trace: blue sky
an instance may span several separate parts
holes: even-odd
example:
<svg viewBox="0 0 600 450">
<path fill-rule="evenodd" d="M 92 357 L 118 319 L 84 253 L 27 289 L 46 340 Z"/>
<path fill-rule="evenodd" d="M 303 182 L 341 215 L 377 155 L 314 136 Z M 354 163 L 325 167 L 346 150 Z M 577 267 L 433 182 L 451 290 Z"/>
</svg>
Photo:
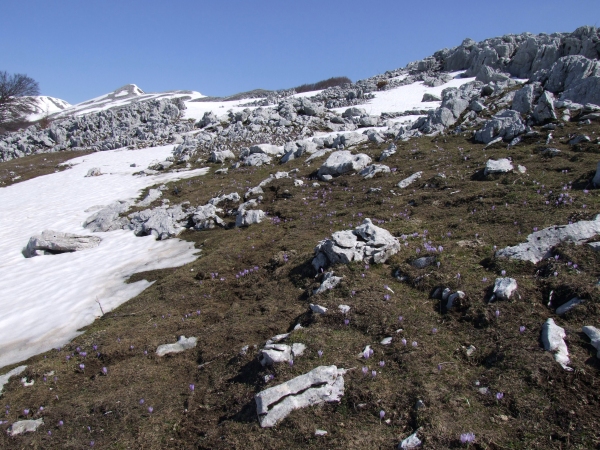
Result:
<svg viewBox="0 0 600 450">
<path fill-rule="evenodd" d="M 39 82 L 42 93 L 76 103 L 104 94 L 128 83 L 134 83 L 147 92 L 183 89 L 197 90 L 206 95 L 222 96 L 256 88 L 282 89 L 335 76 L 346 76 L 356 80 L 404 66 L 411 61 L 423 58 L 444 47 L 454 47 L 467 37 L 478 40 L 510 33 L 572 31 L 580 25 L 600 25 L 600 0 L 508 0 L 491 2 L 483 0 L 428 1 L 248 0 L 213 1 L 99 0 L 94 1 L 2 0 L 0 7 L 3 25 L 0 29 L 0 69 L 13 73 L 25 73 Z"/>
</svg>

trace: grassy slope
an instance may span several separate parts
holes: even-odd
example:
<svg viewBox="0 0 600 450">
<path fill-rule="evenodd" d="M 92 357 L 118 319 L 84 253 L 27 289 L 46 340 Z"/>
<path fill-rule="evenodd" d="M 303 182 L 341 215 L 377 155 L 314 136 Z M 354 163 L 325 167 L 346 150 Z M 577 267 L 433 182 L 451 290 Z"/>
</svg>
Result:
<svg viewBox="0 0 600 450">
<path fill-rule="evenodd" d="M 521 243 L 533 229 L 593 217 L 600 209 L 598 190 L 583 192 L 595 171 L 599 151 L 597 143 L 573 148 L 561 142 L 568 133 L 584 132 L 594 138 L 600 129 L 596 124 L 581 127 L 573 123 L 555 131 L 553 145 L 564 152 L 550 159 L 536 152 L 541 142 L 529 142 L 508 150 L 503 145 L 487 149 L 460 136 L 415 139 L 398 145 L 398 152 L 385 162 L 397 171 L 369 181 L 350 174 L 312 188 L 317 162 L 309 168 L 296 160 L 280 169 L 298 168 L 305 187 L 294 187 L 291 180 L 280 180 L 268 186 L 262 208 L 282 219 L 279 225 L 269 220 L 249 228 L 184 233 L 181 238 L 194 241 L 203 254 L 196 262 L 180 268 L 146 273 L 135 277 L 156 280 L 155 284 L 136 298 L 92 324 L 66 348 L 31 358 L 26 374 L 36 385 L 25 388 L 14 378 L 5 388 L 6 421 L 21 420 L 27 407 L 46 422 L 38 432 L 12 438 L 0 433 L 2 448 L 84 448 L 94 441 L 99 448 L 357 448 L 393 448 L 418 427 L 426 448 L 459 448 L 459 435 L 471 430 L 476 436 L 475 448 L 591 448 L 599 445 L 598 374 L 600 364 L 580 327 L 598 324 L 599 256 L 586 246 L 560 246 L 557 261 L 533 264 L 493 259 L 494 248 Z M 318 283 L 310 266 L 313 248 L 320 239 L 359 223 L 360 216 L 379 220 L 394 236 L 409 235 L 400 253 L 382 265 L 353 264 L 334 268 L 344 279 L 340 286 L 314 300 L 306 294 Z M 341 403 L 296 411 L 274 429 L 261 429 L 257 422 L 253 397 L 260 390 L 306 372 L 321 364 L 353 369 L 345 376 L 346 392 Z M 210 175 L 171 185 L 171 203 L 186 201 L 201 205 L 218 193 L 244 192 L 280 167 L 235 170 L 224 176 Z M 255 357 L 267 338 L 291 330 L 299 321 L 305 328 L 292 334 L 292 342 L 304 342 L 309 350 L 290 367 L 286 364 L 263 370 Z M 574 372 L 565 372 L 540 345 L 540 329 L 549 316 L 566 329 Z M 487 159 L 508 156 L 527 167 L 527 174 L 509 174 L 482 179 L 476 175 Z M 518 280 L 520 297 L 508 302 L 487 303 L 490 288 L 503 269 Z M 197 349 L 161 359 L 153 355 L 157 345 L 175 341 L 179 335 L 199 337 Z M 433 246 L 443 246 L 443 252 L 435 254 L 440 264 L 419 271 L 408 264 L 423 246 L 424 229 Z M 468 297 L 450 312 L 440 311 L 440 302 L 429 295 L 437 285 L 465 291 Z M 589 301 L 563 318 L 556 318 L 547 304 L 550 290 L 555 290 L 555 306 L 579 294 Z M 554 199 L 557 192 L 569 192 L 575 202 L 564 206 L 546 205 L 543 193 Z M 397 182 L 420 169 L 424 178 L 405 190 L 396 189 Z M 310 300 L 331 308 L 327 314 L 317 318 L 307 312 Z M 366 361 L 357 356 L 367 343 L 373 345 L 375 355 Z M 383 147 L 369 144 L 360 150 L 376 159 Z M 338 304 L 350 304 L 349 326 L 337 309 Z M 237 280 L 236 272 L 257 265 L 259 271 Z M 377 344 L 387 335 L 395 337 L 390 347 Z M 398 269 L 408 277 L 405 283 L 393 278 Z M 315 428 L 328 430 L 327 437 L 314 437 Z M 362 375 L 362 367 L 377 371 L 376 377 Z M 478 350 L 468 358 L 464 349 L 471 344 Z M 490 387 L 490 395 L 479 394 L 477 387 Z M 238 354 L 243 345 L 251 346 L 245 357 Z M 385 301 L 385 284 L 395 292 Z M 371 187 L 381 187 L 381 193 L 367 193 Z M 391 423 L 380 422 L 380 409 Z M 566 265 L 569 260 L 578 264 L 577 271 Z M 89 354 L 84 358 L 77 355 L 77 347 Z M 504 398 L 496 401 L 495 392 L 504 392 Z M 426 407 L 414 408 L 420 398 Z M 567 182 L 573 189 L 561 191 Z"/>
</svg>

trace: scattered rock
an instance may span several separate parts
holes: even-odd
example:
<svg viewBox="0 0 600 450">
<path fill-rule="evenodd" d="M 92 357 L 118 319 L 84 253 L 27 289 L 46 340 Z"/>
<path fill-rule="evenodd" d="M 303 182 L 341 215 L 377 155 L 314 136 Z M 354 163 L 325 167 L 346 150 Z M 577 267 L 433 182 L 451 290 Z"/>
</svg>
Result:
<svg viewBox="0 0 600 450">
<path fill-rule="evenodd" d="M 417 180 L 422 177 L 422 171 L 419 171 L 408 177 L 399 182 L 397 185 L 400 188 L 405 188 Z"/>
<path fill-rule="evenodd" d="M 94 177 L 103 175 L 100 168 L 96 167 L 88 170 L 87 175 L 86 173 L 85 177 Z"/>
<path fill-rule="evenodd" d="M 390 345 L 392 341 L 392 337 L 386 337 L 379 343 L 382 345 Z"/>
<path fill-rule="evenodd" d="M 421 101 L 424 102 L 435 102 L 440 101 L 442 100 L 440 96 L 430 93 L 424 93 L 424 94 Z"/>
<path fill-rule="evenodd" d="M 178 235 L 184 230 L 193 211 L 184 211 L 182 205 L 176 205 L 172 207 L 163 206 L 151 209 L 148 209 L 133 213 L 128 216 L 131 220 L 131 226 L 136 236 L 154 235 L 157 240 L 164 240 Z"/>
<path fill-rule="evenodd" d="M 517 283 L 515 279 L 507 277 L 497 278 L 494 285 L 492 299 L 505 300 L 509 300 L 512 295 L 517 288 Z"/>
<path fill-rule="evenodd" d="M 549 227 L 531 234 L 527 237 L 527 241 L 516 246 L 507 247 L 496 252 L 496 257 L 506 257 L 520 260 L 529 261 L 536 264 L 543 259 L 551 256 L 552 249 L 561 242 L 572 242 L 576 244 L 580 244 L 600 233 L 600 215 L 598 215 L 591 221 L 581 221 L 567 225 Z"/>
<path fill-rule="evenodd" d="M 454 293 L 447 296 L 447 300 L 446 309 L 448 310 L 452 308 L 454 304 L 454 302 L 458 299 L 463 299 L 467 296 L 466 295 L 463 291 L 458 291 Z"/>
<path fill-rule="evenodd" d="M 242 227 L 249 226 L 253 224 L 258 224 L 264 219 L 265 215 L 264 211 L 260 210 L 248 210 L 244 209 L 239 211 L 236 217 L 236 227 Z"/>
<path fill-rule="evenodd" d="M 13 436 L 21 434 L 27 432 L 32 432 L 36 431 L 39 427 L 43 425 L 44 423 L 42 418 L 35 420 L 24 420 L 13 423 L 7 431 L 7 433 Z"/>
<path fill-rule="evenodd" d="M 416 432 L 406 438 L 398 445 L 398 449 L 407 450 L 412 450 L 417 448 L 421 446 L 422 442 L 421 441 L 418 437 L 418 431 L 416 431 Z"/>
<path fill-rule="evenodd" d="M 248 156 L 243 160 L 243 164 L 247 166 L 260 166 L 270 164 L 272 160 L 268 154 L 262 153 L 255 153 Z"/>
<path fill-rule="evenodd" d="M 129 226 L 130 222 L 127 218 L 119 216 L 128 210 L 132 203 L 129 201 L 116 201 L 98 211 L 86 219 L 83 224 L 83 227 L 93 232 L 106 232 L 126 228 Z"/>
<path fill-rule="evenodd" d="M 575 307 L 585 302 L 585 300 L 575 297 L 557 308 L 555 312 L 556 312 L 557 315 L 563 315 Z"/>
<path fill-rule="evenodd" d="M 318 429 L 315 432 L 315 436 L 323 436 L 327 435 L 327 431 Z"/>
<path fill-rule="evenodd" d="M 391 171 L 389 167 L 385 165 L 379 164 L 373 164 L 366 167 L 358 173 L 366 179 L 370 179 L 381 173 L 390 173 Z"/>
<path fill-rule="evenodd" d="M 194 222 L 194 229 L 199 231 L 202 230 L 212 229 L 217 226 L 224 227 L 225 225 L 224 221 L 216 214 L 224 212 L 221 208 L 217 208 L 215 205 L 211 204 L 201 206 L 197 207 L 193 214 L 192 219 L 193 224 Z"/>
<path fill-rule="evenodd" d="M 589 337 L 591 341 L 591 345 L 596 348 L 598 352 L 597 354 L 597 358 L 600 358 L 600 331 L 598 328 L 591 326 L 584 326 L 582 329 L 583 333 L 584 333 Z"/>
<path fill-rule="evenodd" d="M 98 246 L 102 239 L 96 236 L 79 235 L 49 230 L 44 230 L 41 234 L 32 236 L 23 252 L 24 256 L 28 258 L 36 256 L 79 251 L 94 248 Z"/>
<path fill-rule="evenodd" d="M 316 405 L 326 402 L 339 402 L 344 393 L 344 378 L 345 370 L 333 366 L 320 366 L 303 375 L 294 378 L 286 382 L 262 391 L 255 396 L 257 408 L 257 413 L 261 427 L 272 427 L 285 418 L 293 410 Z"/>
<path fill-rule="evenodd" d="M 549 317 L 542 327 L 542 342 L 546 351 L 550 351 L 554 353 L 554 358 L 566 371 L 572 371 L 573 369 L 567 366 L 570 362 L 568 350 L 564 340 L 566 334 L 563 328 L 555 324 L 553 319 Z"/>
<path fill-rule="evenodd" d="M 347 230 L 333 233 L 331 238 L 319 242 L 315 249 L 315 257 L 312 262 L 313 267 L 317 270 L 322 267 L 340 263 L 346 264 L 352 261 L 364 261 L 378 263 L 383 263 L 391 256 L 395 254 L 399 251 L 400 247 L 399 241 L 387 231 L 372 224 L 371 220 L 367 218 L 362 222 L 364 223 L 353 230 Z"/>
<path fill-rule="evenodd" d="M 339 151 L 333 152 L 319 169 L 317 174 L 321 179 L 323 175 L 340 175 L 352 171 L 357 171 L 362 169 L 371 163 L 371 158 L 364 154 L 353 155 L 350 151 L 342 150 L 344 151 Z"/>
<path fill-rule="evenodd" d="M 338 308 L 342 314 L 346 314 L 350 311 L 351 307 L 347 305 L 339 305 Z"/>
<path fill-rule="evenodd" d="M 272 343 L 268 341 L 264 348 L 259 353 L 258 357 L 259 361 L 262 366 L 269 366 L 277 363 L 293 361 L 297 357 L 302 355 L 307 347 L 301 343 L 295 343 L 291 345 L 286 344 Z"/>
<path fill-rule="evenodd" d="M 341 281 L 343 277 L 334 276 L 334 272 L 330 271 L 323 275 L 323 279 L 321 285 L 317 288 L 313 290 L 313 295 L 317 295 L 332 289 L 336 287 Z"/>
<path fill-rule="evenodd" d="M 591 142 L 591 140 L 589 136 L 580 134 L 571 138 L 568 142 L 569 145 L 576 145 L 582 143 L 586 143 Z"/>
<path fill-rule="evenodd" d="M 197 343 L 197 337 L 193 337 L 187 338 L 182 335 L 176 343 L 170 344 L 166 344 L 158 346 L 156 352 L 157 356 L 163 356 L 169 353 L 178 353 L 196 347 Z"/>
<path fill-rule="evenodd" d="M 489 159 L 486 164 L 484 171 L 484 175 L 486 176 L 490 174 L 501 173 L 505 173 L 510 172 L 514 170 L 514 168 L 510 160 L 505 158 L 501 158 L 503 159 L 495 160 Z"/>
<path fill-rule="evenodd" d="M 231 160 L 235 159 L 235 154 L 230 150 L 226 150 L 222 151 L 214 151 L 210 153 L 209 162 L 218 163 L 224 163 L 226 160 L 231 159 Z"/>
<path fill-rule="evenodd" d="M 433 256 L 423 256 L 425 257 L 421 257 L 414 260 L 410 263 L 413 267 L 420 269 L 422 269 L 431 265 L 435 263 L 437 259 Z"/>
<path fill-rule="evenodd" d="M 486 144 L 499 137 L 506 141 L 510 141 L 520 134 L 525 133 L 526 127 L 520 115 L 517 111 L 509 110 L 505 110 L 493 116 L 493 118 L 485 122 L 483 128 L 475 133 L 475 140 Z"/>
<path fill-rule="evenodd" d="M 229 194 L 224 194 L 218 197 L 213 198 L 208 201 L 208 204 L 216 206 L 220 204 L 220 203 L 227 202 L 238 203 L 241 199 L 240 195 L 238 193 L 234 192 Z"/>
<path fill-rule="evenodd" d="M 592 182 L 596 187 L 600 186 L 600 162 L 598 162 L 597 167 L 597 169 L 593 179 Z"/>
<path fill-rule="evenodd" d="M 388 148 L 383 151 L 379 159 L 379 163 L 396 153 L 397 149 L 397 146 L 393 143 L 391 143 L 388 147 Z"/>
<path fill-rule="evenodd" d="M 317 304 L 312 304 L 311 302 L 310 307 L 310 308 L 313 313 L 320 314 L 324 314 L 327 312 L 328 308 L 326 308 Z"/>
<path fill-rule="evenodd" d="M 542 124 L 548 121 L 554 120 L 558 119 L 554 107 L 554 98 L 553 94 L 547 91 L 545 91 L 540 97 L 532 115 L 534 120 L 538 123 Z"/>
<path fill-rule="evenodd" d="M 473 355 L 476 350 L 476 347 L 472 345 L 469 345 L 465 350 L 466 355 L 469 357 Z"/>
</svg>

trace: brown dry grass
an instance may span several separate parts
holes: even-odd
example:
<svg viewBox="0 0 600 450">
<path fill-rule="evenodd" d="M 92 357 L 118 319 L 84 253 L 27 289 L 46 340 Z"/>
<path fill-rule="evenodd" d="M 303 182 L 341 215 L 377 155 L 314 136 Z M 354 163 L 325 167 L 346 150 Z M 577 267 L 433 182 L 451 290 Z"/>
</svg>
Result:
<svg viewBox="0 0 600 450">
<path fill-rule="evenodd" d="M 281 167 L 235 170 L 224 176 L 211 175 L 173 184 L 166 195 L 173 203 L 187 201 L 198 206 L 219 193 L 244 192 L 277 170 L 299 169 L 306 186 L 294 187 L 291 180 L 278 180 L 267 187 L 262 208 L 282 220 L 277 226 L 269 220 L 249 228 L 184 233 L 181 237 L 194 242 L 203 252 L 198 260 L 184 267 L 133 276 L 157 281 L 141 295 L 87 327 L 83 334 L 66 347 L 29 359 L 26 374 L 36 385 L 24 389 L 16 378 L 6 386 L 2 401 L 8 406 L 5 421 L 14 422 L 29 408 L 46 422 L 39 432 L 11 438 L 0 432 L 2 448 L 86 448 L 93 440 L 97 448 L 279 449 L 284 448 L 392 448 L 419 427 L 425 448 L 458 448 L 460 434 L 471 431 L 477 436 L 473 448 L 597 448 L 599 444 L 598 376 L 600 365 L 586 337 L 580 332 L 582 325 L 598 325 L 599 256 L 586 246 L 560 246 L 558 260 L 533 264 L 494 259 L 494 249 L 521 242 L 533 229 L 591 217 L 600 211 L 598 189 L 583 193 L 599 159 L 596 143 L 573 149 L 559 141 L 570 132 L 598 133 L 599 126 L 570 124 L 554 132 L 555 146 L 564 152 L 558 157 L 546 158 L 536 152 L 541 144 L 536 140 L 509 150 L 503 147 L 485 149 L 461 136 L 423 138 L 399 144 L 398 152 L 386 161 L 396 172 L 370 181 L 348 174 L 315 188 L 309 178 L 319 166 L 305 167 L 299 160 Z M 340 286 L 316 299 L 307 295 L 318 281 L 309 264 L 317 241 L 360 222 L 362 216 L 385 221 L 381 226 L 398 236 L 407 235 L 402 251 L 383 265 L 352 264 L 333 268 L 344 280 Z M 353 369 L 346 376 L 346 392 L 341 403 L 296 411 L 274 429 L 259 428 L 253 397 L 260 390 L 326 364 Z M 270 336 L 291 330 L 299 322 L 305 328 L 292 334 L 294 342 L 304 342 L 309 350 L 293 364 L 264 369 L 256 362 L 257 351 Z M 549 316 L 566 329 L 574 372 L 565 372 L 540 345 L 540 329 Z M 508 156 L 527 167 L 527 174 L 510 174 L 481 179 L 476 174 L 488 158 Z M 520 299 L 488 304 L 490 287 L 503 270 L 518 280 Z M 174 342 L 179 335 L 199 337 L 197 349 L 159 359 L 153 352 L 159 344 Z M 440 311 L 440 302 L 429 295 L 438 285 L 466 291 L 468 297 L 450 312 Z M 423 246 L 424 229 L 433 245 L 445 248 L 435 255 L 440 263 L 420 271 L 409 264 Z M 554 308 L 577 294 L 588 301 L 561 319 L 554 317 Z M 576 200 L 565 206 L 546 205 L 543 193 L 569 192 Z M 417 170 L 425 171 L 421 181 L 401 191 L 394 184 Z M 308 313 L 309 300 L 331 308 L 320 318 Z M 351 305 L 348 327 L 337 309 L 338 304 Z M 367 360 L 357 356 L 367 343 L 373 346 L 375 355 Z M 237 280 L 236 272 L 257 265 L 259 271 Z M 376 158 L 382 149 L 369 144 L 361 150 Z M 377 344 L 387 335 L 395 337 L 390 347 Z M 362 375 L 362 367 L 377 371 L 376 378 Z M 394 278 L 397 269 L 407 276 L 407 283 Z M 468 358 L 464 349 L 473 344 L 478 350 Z M 326 437 L 313 436 L 316 428 L 328 430 Z M 556 292 L 553 306 L 547 306 L 550 290 Z M 395 292 L 386 302 L 384 284 Z M 477 387 L 489 387 L 490 395 L 480 394 Z M 245 356 L 238 354 L 245 344 L 251 347 Z M 371 187 L 381 187 L 381 193 L 367 193 Z M 389 424 L 378 420 L 382 409 Z M 274 380 L 265 384 L 266 374 L 274 374 Z M 496 401 L 495 392 L 504 392 L 504 398 Z M 89 355 L 78 357 L 77 347 Z M 560 191 L 570 181 L 573 189 Z M 420 399 L 426 407 L 414 409 Z"/>
</svg>

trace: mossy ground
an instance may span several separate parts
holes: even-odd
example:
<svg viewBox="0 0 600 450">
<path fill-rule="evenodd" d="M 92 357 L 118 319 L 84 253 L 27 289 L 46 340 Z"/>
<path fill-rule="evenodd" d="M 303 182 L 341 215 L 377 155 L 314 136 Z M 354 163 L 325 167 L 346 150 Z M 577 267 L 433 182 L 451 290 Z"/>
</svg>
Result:
<svg viewBox="0 0 600 450">
<path fill-rule="evenodd" d="M 24 418 L 24 408 L 46 423 L 36 432 L 12 438 L 0 432 L 2 448 L 86 448 L 93 440 L 96 448 L 146 448 L 251 449 L 314 448 L 391 449 L 417 429 L 426 449 L 458 448 L 460 433 L 473 432 L 477 438 L 470 448 L 596 448 L 600 445 L 598 400 L 599 360 L 580 327 L 599 324 L 598 283 L 600 276 L 600 256 L 587 246 L 561 245 L 555 252 L 559 259 L 533 264 L 494 258 L 494 249 L 522 242 L 533 229 L 590 218 L 600 211 L 600 193 L 589 185 L 599 158 L 599 146 L 592 143 L 573 148 L 564 142 L 570 133 L 584 133 L 595 139 L 600 128 L 595 124 L 583 126 L 571 123 L 554 131 L 552 146 L 563 152 L 552 159 L 539 153 L 546 136 L 508 149 L 503 144 L 486 149 L 461 135 L 415 139 L 398 145 L 397 153 L 384 162 L 396 171 L 371 180 L 349 174 L 312 188 L 319 161 L 308 167 L 298 160 L 282 166 L 230 170 L 229 175 L 210 175 L 171 184 L 165 194 L 172 204 L 185 201 L 198 206 L 220 193 L 244 192 L 278 170 L 296 169 L 305 186 L 296 187 L 286 178 L 267 185 L 261 207 L 270 214 L 263 223 L 243 229 L 231 228 L 181 234 L 202 250 L 199 260 L 182 267 L 132 276 L 156 281 L 142 294 L 88 326 L 86 332 L 61 349 L 29 359 L 25 375 L 36 383 L 25 389 L 16 377 L 6 386 L 2 398 L 8 423 Z M 402 251 L 382 265 L 351 264 L 333 268 L 344 279 L 340 286 L 314 299 L 308 295 L 319 281 L 310 265 L 315 244 L 335 231 L 352 228 L 366 216 L 401 239 Z M 350 369 L 345 378 L 346 391 L 341 403 L 296 411 L 275 428 L 263 429 L 258 424 L 253 396 L 259 391 L 325 364 Z M 305 328 L 292 334 L 292 342 L 304 342 L 308 350 L 292 364 L 265 369 L 257 363 L 257 352 L 271 336 L 292 330 L 298 322 Z M 551 316 L 565 329 L 574 372 L 564 371 L 540 345 L 541 326 Z M 519 282 L 518 294 L 510 301 L 489 303 L 490 287 L 503 270 Z M 488 158 L 510 157 L 528 171 L 481 178 L 478 173 Z M 198 336 L 198 348 L 160 359 L 154 352 L 158 345 L 175 341 L 179 335 Z M 468 296 L 448 313 L 429 294 L 440 285 L 465 291 Z M 408 263 L 425 253 L 424 240 L 443 250 L 432 253 L 439 263 L 419 271 Z M 554 308 L 578 294 L 587 302 L 561 318 L 554 315 Z M 396 183 L 420 169 L 424 176 L 407 189 L 397 189 Z M 330 308 L 327 314 L 318 317 L 307 312 L 310 301 Z M 376 159 L 385 146 L 367 145 L 359 149 Z M 368 343 L 376 351 L 370 359 L 358 357 Z M 556 206 L 559 193 L 568 193 L 574 201 Z M 336 310 L 339 303 L 352 306 L 346 317 Z M 235 274 L 250 267 L 259 269 L 237 280 Z M 389 347 L 378 344 L 386 336 L 394 337 Z M 313 435 L 317 428 L 329 431 L 323 438 Z M 470 358 L 464 351 L 471 344 L 477 348 Z M 393 276 L 398 270 L 406 277 L 403 283 Z M 554 291 L 553 304 L 548 306 L 549 291 Z M 489 395 L 480 394 L 480 387 L 489 387 Z M 247 354 L 239 355 L 244 345 L 250 345 Z M 26 157 L 18 162 L 25 168 L 29 163 Z M 418 399 L 425 407 L 415 408 Z"/>
</svg>

